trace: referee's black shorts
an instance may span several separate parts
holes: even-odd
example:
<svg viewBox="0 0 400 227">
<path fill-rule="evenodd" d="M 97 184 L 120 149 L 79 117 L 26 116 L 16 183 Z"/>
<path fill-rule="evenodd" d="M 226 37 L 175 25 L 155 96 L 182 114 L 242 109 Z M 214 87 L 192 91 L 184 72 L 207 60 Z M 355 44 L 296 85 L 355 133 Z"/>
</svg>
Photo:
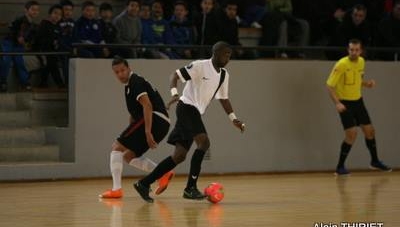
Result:
<svg viewBox="0 0 400 227">
<path fill-rule="evenodd" d="M 344 112 L 340 113 L 340 117 L 343 127 L 345 130 L 355 126 L 372 124 L 367 110 L 365 106 L 362 98 L 359 98 L 361 99 L 355 101 L 341 100 L 341 103 L 345 105 L 346 109 Z"/>
<path fill-rule="evenodd" d="M 194 106 L 186 104 L 181 101 L 179 101 L 177 105 L 176 112 L 177 120 L 174 128 L 170 134 L 168 139 L 168 143 L 174 145 L 178 142 L 187 150 L 189 150 L 193 142 L 193 138 L 197 135 L 203 133 L 207 133 L 204 125 L 202 121 L 200 112 Z"/>
<path fill-rule="evenodd" d="M 121 144 L 136 154 L 137 158 L 141 156 L 149 149 L 147 142 L 145 133 L 145 129 L 144 118 L 141 118 L 130 124 L 121 134 L 117 139 Z M 168 133 L 170 124 L 167 120 L 167 116 L 165 116 L 166 120 L 153 112 L 152 133 L 155 141 L 158 143 L 162 141 Z"/>
</svg>

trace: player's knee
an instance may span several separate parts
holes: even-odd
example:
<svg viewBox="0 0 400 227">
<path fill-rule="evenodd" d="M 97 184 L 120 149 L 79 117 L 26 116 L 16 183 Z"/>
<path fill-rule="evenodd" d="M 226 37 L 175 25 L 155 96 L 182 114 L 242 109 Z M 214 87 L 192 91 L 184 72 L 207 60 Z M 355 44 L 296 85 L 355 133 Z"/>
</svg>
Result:
<svg viewBox="0 0 400 227">
<path fill-rule="evenodd" d="M 375 130 L 376 129 L 373 128 L 369 129 L 369 130 L 365 132 L 365 137 L 368 139 L 374 139 L 375 137 Z"/>
<path fill-rule="evenodd" d="M 203 151 L 207 151 L 208 150 L 210 146 L 210 142 L 208 137 L 206 137 L 201 140 L 200 141 L 198 144 L 198 149 L 199 149 Z"/>
<path fill-rule="evenodd" d="M 136 157 L 134 153 L 130 151 L 128 151 L 124 153 L 123 158 L 126 163 L 130 163 L 131 160 Z"/>
<path fill-rule="evenodd" d="M 186 159 L 186 156 L 187 152 L 181 152 L 177 151 L 179 152 L 175 152 L 173 156 L 172 157 L 172 158 L 176 164 L 178 164 L 182 162 Z"/>
<path fill-rule="evenodd" d="M 112 145 L 112 151 L 120 151 L 122 152 L 127 149 L 121 144 L 117 141 L 115 141 Z"/>
<path fill-rule="evenodd" d="M 351 144 L 356 140 L 357 134 L 357 130 L 355 129 L 348 129 L 350 130 L 346 130 L 346 141 L 351 143 Z"/>
</svg>

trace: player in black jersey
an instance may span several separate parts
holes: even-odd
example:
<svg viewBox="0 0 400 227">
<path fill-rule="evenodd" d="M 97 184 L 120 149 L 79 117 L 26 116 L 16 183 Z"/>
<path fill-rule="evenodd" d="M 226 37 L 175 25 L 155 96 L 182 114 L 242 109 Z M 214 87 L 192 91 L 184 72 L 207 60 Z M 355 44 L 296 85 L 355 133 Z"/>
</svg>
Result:
<svg viewBox="0 0 400 227">
<path fill-rule="evenodd" d="M 121 198 L 123 194 L 121 183 L 121 179 L 123 163 L 123 159 L 130 165 L 147 172 L 151 172 L 155 168 L 156 164 L 148 158 L 141 156 L 150 148 L 155 149 L 158 143 L 163 140 L 169 131 L 170 121 L 163 101 L 157 90 L 153 89 L 152 85 L 142 77 L 132 72 L 126 60 L 116 56 L 112 63 L 112 68 L 118 80 L 125 85 L 125 93 L 126 103 L 130 116 L 130 124 L 122 133 L 112 145 L 112 151 L 110 155 L 110 168 L 113 180 L 113 188 L 99 195 L 102 198 Z M 159 186 L 155 192 L 157 194 L 162 193 L 168 185 L 170 179 L 173 177 L 174 173 L 171 171 L 163 175 L 159 180 Z"/>
</svg>

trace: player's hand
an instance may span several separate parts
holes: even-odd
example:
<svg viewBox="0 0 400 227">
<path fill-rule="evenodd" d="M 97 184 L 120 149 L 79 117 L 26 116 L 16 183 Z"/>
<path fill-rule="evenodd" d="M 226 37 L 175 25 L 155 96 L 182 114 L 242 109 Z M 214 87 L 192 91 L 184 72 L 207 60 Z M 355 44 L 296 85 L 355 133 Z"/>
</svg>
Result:
<svg viewBox="0 0 400 227">
<path fill-rule="evenodd" d="M 149 148 L 154 149 L 156 148 L 158 144 L 157 143 L 154 139 L 154 138 L 151 132 L 150 133 L 146 133 L 146 138 Z"/>
<path fill-rule="evenodd" d="M 372 88 L 375 87 L 376 84 L 375 80 L 371 80 L 373 79 L 366 81 L 364 84 L 364 86 L 368 88 Z"/>
<path fill-rule="evenodd" d="M 234 119 L 236 120 L 233 120 L 233 123 L 235 127 L 236 127 L 243 133 L 245 129 L 245 124 L 239 120 L 238 119 Z"/>
<path fill-rule="evenodd" d="M 340 102 L 336 104 L 336 110 L 340 113 L 344 112 L 345 110 L 346 112 L 346 108 L 345 105 L 344 105 Z"/>
<path fill-rule="evenodd" d="M 174 95 L 174 97 L 173 95 L 171 99 L 167 104 L 166 109 L 169 110 L 170 106 L 176 102 L 179 101 L 179 95 Z"/>
</svg>

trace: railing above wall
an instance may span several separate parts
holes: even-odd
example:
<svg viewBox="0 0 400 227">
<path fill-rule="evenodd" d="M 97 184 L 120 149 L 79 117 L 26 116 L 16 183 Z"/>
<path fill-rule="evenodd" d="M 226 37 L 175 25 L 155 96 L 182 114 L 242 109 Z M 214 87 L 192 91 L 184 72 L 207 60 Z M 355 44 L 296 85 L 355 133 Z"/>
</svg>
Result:
<svg viewBox="0 0 400 227">
<path fill-rule="evenodd" d="M 328 59 L 325 54 L 329 52 L 333 52 L 341 54 L 342 56 L 346 54 L 346 48 L 342 47 L 320 46 L 253 46 L 231 46 L 235 50 L 252 51 L 256 53 L 254 59 L 274 59 L 281 58 L 280 53 L 287 52 L 300 52 L 305 54 L 300 57 L 290 57 L 287 59 L 321 60 L 335 60 L 333 59 Z M 205 55 L 199 57 L 210 57 L 204 54 L 211 50 L 212 46 L 204 45 L 160 45 L 138 44 L 89 44 L 75 43 L 72 47 L 77 49 L 84 48 L 90 49 L 101 48 L 113 48 L 118 49 L 129 48 L 141 50 L 146 49 L 164 49 L 175 50 L 188 49 L 196 51 Z M 382 60 L 379 56 L 383 54 L 391 58 L 384 60 L 399 61 L 400 47 L 392 48 L 394 47 L 366 47 L 364 51 L 366 58 L 370 60 Z M 68 52 L 0 52 L 0 56 L 31 55 L 55 55 L 75 57 L 72 53 Z M 267 52 L 271 53 L 273 54 L 266 57 L 263 54 Z"/>
<path fill-rule="evenodd" d="M 280 53 L 287 52 L 299 52 L 303 54 L 296 57 L 290 57 L 288 58 L 311 60 L 336 60 L 334 59 L 328 59 L 326 54 L 332 53 L 332 52 L 339 56 L 342 56 L 346 54 L 346 47 L 322 46 L 232 46 L 233 49 L 238 50 L 251 51 L 256 52 L 255 59 L 281 58 Z M 205 53 L 211 50 L 212 46 L 202 45 L 166 45 L 132 44 L 89 44 L 75 43 L 72 47 L 79 48 L 129 48 L 144 49 L 148 48 L 159 49 L 167 49 L 174 50 L 189 49 Z M 382 60 L 381 55 L 384 54 L 386 59 L 384 60 L 399 61 L 400 47 L 365 47 L 364 52 L 364 57 L 370 60 Z M 266 57 L 264 56 L 267 51 L 274 54 L 266 54 Z"/>
</svg>

